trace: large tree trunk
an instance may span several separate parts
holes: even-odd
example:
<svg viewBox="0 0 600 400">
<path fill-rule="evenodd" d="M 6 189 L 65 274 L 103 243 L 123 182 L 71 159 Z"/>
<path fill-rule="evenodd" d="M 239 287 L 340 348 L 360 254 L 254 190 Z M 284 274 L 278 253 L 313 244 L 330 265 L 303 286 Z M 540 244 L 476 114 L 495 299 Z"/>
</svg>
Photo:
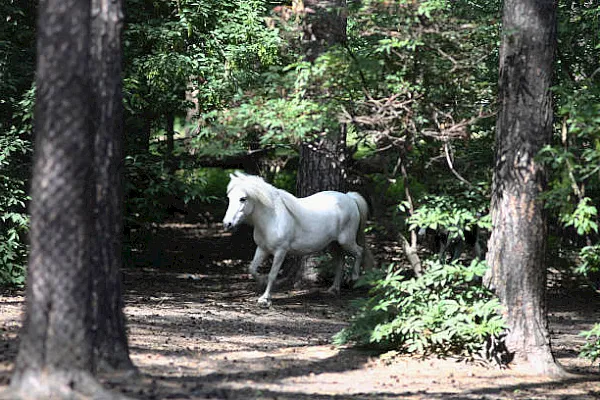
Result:
<svg viewBox="0 0 600 400">
<path fill-rule="evenodd" d="M 327 132 L 315 132 L 317 139 L 301 145 L 299 168 L 297 180 L 297 195 L 301 197 L 307 196 L 323 190 L 343 190 L 345 185 L 345 151 L 346 129 L 345 125 L 340 124 L 337 129 Z M 347 39 L 346 30 L 346 0 L 304 0 L 306 13 L 302 28 L 303 32 L 302 40 L 305 48 L 305 58 L 312 63 L 331 46 L 345 43 Z M 320 93 L 320 88 L 314 88 L 315 94 L 327 100 L 327 93 Z"/>
<path fill-rule="evenodd" d="M 31 247 L 28 272 L 25 319 L 17 358 L 9 392 L 0 394 L 0 398 L 22 399 L 124 398 L 119 394 L 106 392 L 92 375 L 96 372 L 94 331 L 93 292 L 92 253 L 99 249 L 114 253 L 118 247 L 113 240 L 106 246 L 94 247 L 94 239 L 98 232 L 93 210 L 103 199 L 104 187 L 95 187 L 94 163 L 99 162 L 94 156 L 95 150 L 119 154 L 120 143 L 99 144 L 94 142 L 95 128 L 99 131 L 95 118 L 109 114 L 94 97 L 95 90 L 114 90 L 114 87 L 94 87 L 101 79 L 91 77 L 94 71 L 90 70 L 91 28 L 90 0 L 42 0 L 39 5 L 36 78 L 37 96 L 35 115 L 36 136 L 32 190 L 30 239 Z M 99 166 L 102 173 L 115 172 L 104 160 Z M 103 225 L 107 235 L 115 233 L 112 226 Z M 120 216 L 116 215 L 111 222 L 118 224 Z M 104 254 L 95 260 L 105 261 Z M 107 200 L 108 208 L 115 205 Z"/>
<path fill-rule="evenodd" d="M 346 0 L 304 0 L 304 5 L 306 12 L 306 17 L 302 25 L 305 57 L 308 61 L 313 62 L 322 54 L 332 46 L 345 43 L 347 39 L 347 15 Z"/>
<path fill-rule="evenodd" d="M 490 283 L 495 289 L 505 308 L 505 315 L 508 326 L 507 346 L 510 352 L 514 352 L 515 361 L 529 364 L 529 370 L 542 374 L 558 374 L 562 371 L 555 362 L 551 352 L 545 301 L 546 267 L 545 262 L 546 224 L 540 195 L 544 189 L 545 181 L 544 168 L 535 158 L 539 150 L 550 141 L 552 132 L 552 103 L 550 88 L 552 76 L 556 36 L 556 4 L 554 0 L 508 0 L 504 2 L 503 21 L 503 34 L 500 59 L 499 99 L 501 109 L 497 120 L 496 159 L 491 209 L 494 228 L 490 239 L 487 261 L 491 269 Z"/>
<path fill-rule="evenodd" d="M 297 197 L 303 197 L 311 195 L 320 191 L 331 190 L 344 191 L 346 187 L 345 150 L 345 126 L 341 126 L 339 131 L 336 135 L 332 135 L 310 143 L 305 143 L 301 146 L 297 179 Z"/>
<path fill-rule="evenodd" d="M 300 157 L 297 178 L 296 193 L 298 197 L 305 197 L 324 190 L 334 190 L 341 191 L 345 190 L 346 172 L 345 152 L 346 134 L 346 128 L 345 124 L 340 124 L 337 129 L 327 132 L 315 132 L 317 139 L 301 145 Z M 330 47 L 337 44 L 343 44 L 347 40 L 346 31 L 346 0 L 304 0 L 306 13 L 302 28 L 303 32 L 302 39 L 304 46 L 306 60 L 313 62 Z M 296 257 L 291 270 L 296 271 L 296 281 L 301 280 L 315 282 L 318 278 L 314 257 Z M 323 93 L 318 96 L 328 98 Z M 315 93 L 319 92 L 319 88 L 315 88 Z"/>
<path fill-rule="evenodd" d="M 95 232 L 93 246 L 94 295 L 95 349 L 98 368 L 101 371 L 136 371 L 130 359 L 126 334 L 121 287 L 123 220 L 123 116 L 121 73 L 122 66 L 121 51 L 121 38 L 123 23 L 123 17 L 121 0 L 92 0 L 92 23 L 90 61 L 92 84 L 95 96 L 95 105 L 93 118 L 95 139 L 94 165 L 95 181 Z"/>
<path fill-rule="evenodd" d="M 25 321 L 11 387 L 19 393 L 49 398 L 62 387 L 86 385 L 94 371 L 92 334 L 90 249 L 87 245 L 88 238 L 93 236 L 91 170 L 93 157 L 92 138 L 90 134 L 89 77 L 87 62 L 89 43 L 89 2 L 76 0 L 46 0 L 40 2 L 39 10 L 37 51 L 38 59 L 36 75 L 37 97 L 35 116 L 36 136 L 31 211 L 31 250 L 29 263 Z"/>
</svg>

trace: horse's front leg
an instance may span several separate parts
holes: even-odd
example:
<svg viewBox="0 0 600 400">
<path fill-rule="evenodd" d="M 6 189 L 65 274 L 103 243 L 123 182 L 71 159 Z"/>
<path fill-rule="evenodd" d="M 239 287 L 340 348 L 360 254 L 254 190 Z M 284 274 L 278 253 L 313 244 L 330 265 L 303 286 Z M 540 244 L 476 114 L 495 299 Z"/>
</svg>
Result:
<svg viewBox="0 0 600 400">
<path fill-rule="evenodd" d="M 268 252 L 259 247 L 257 247 L 252 261 L 249 267 L 249 272 L 252 276 L 254 279 L 258 279 L 258 275 L 257 271 L 258 269 L 263 263 L 267 257 L 268 256 Z"/>
<path fill-rule="evenodd" d="M 271 302 L 271 291 L 274 283 L 278 275 L 281 266 L 284 260 L 287 252 L 282 250 L 275 252 L 271 269 L 268 275 L 268 279 L 267 286 L 264 293 L 258 300 L 259 305 L 270 306 Z"/>
</svg>

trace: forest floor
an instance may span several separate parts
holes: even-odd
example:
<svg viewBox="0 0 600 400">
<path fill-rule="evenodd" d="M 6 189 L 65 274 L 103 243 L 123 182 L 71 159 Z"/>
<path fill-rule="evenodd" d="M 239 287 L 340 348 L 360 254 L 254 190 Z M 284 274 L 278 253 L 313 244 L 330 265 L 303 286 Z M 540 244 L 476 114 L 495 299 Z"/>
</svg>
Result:
<svg viewBox="0 0 600 400">
<path fill-rule="evenodd" d="M 600 369 L 577 357 L 583 339 L 577 334 L 600 320 L 600 297 L 593 292 L 553 295 L 549 297 L 552 341 L 557 359 L 574 375 L 568 378 L 556 380 L 530 376 L 518 366 L 502 370 L 492 366 L 468 363 L 456 359 L 420 358 L 401 356 L 388 359 L 375 353 L 349 347 L 337 347 L 332 344 L 332 336 L 346 325 L 352 312 L 349 302 L 358 294 L 347 287 L 339 298 L 327 294 L 324 287 L 305 290 L 276 290 L 271 308 L 261 308 L 256 303 L 255 285 L 245 272 L 254 248 L 247 232 L 226 235 L 216 225 L 181 223 L 162 224 L 151 236 L 143 253 L 134 253 L 124 271 L 125 298 L 131 356 L 141 373 L 138 377 L 121 382 L 106 380 L 106 385 L 135 399 L 275 399 L 279 400 L 372 399 L 540 399 L 565 400 L 600 399 Z M 17 350 L 17 336 L 23 312 L 23 292 L 0 292 L 0 391 L 8 384 L 13 361 Z M 382 257 L 392 253 L 380 242 L 377 248 Z"/>
</svg>

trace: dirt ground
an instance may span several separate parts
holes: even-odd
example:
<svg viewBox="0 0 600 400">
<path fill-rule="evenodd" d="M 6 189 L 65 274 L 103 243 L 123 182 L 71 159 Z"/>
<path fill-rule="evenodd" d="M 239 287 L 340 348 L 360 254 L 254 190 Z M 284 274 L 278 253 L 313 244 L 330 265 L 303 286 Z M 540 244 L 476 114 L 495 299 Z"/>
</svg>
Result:
<svg viewBox="0 0 600 400">
<path fill-rule="evenodd" d="M 600 320 L 600 298 L 594 293 L 550 295 L 552 341 L 557 358 L 574 376 L 559 381 L 529 376 L 517 366 L 505 370 L 448 359 L 421 359 L 409 357 L 383 358 L 374 353 L 332 345 L 331 337 L 346 325 L 351 312 L 349 301 L 358 294 L 347 287 L 340 297 L 332 297 L 325 292 L 326 287 L 307 290 L 275 291 L 272 308 L 258 308 L 254 282 L 245 273 L 254 247 L 245 231 L 232 235 L 221 232 L 216 226 L 178 222 L 161 226 L 150 237 L 144 252 L 134 252 L 124 271 L 124 282 L 131 356 L 141 373 L 139 377 L 120 382 L 105 380 L 106 385 L 135 399 L 318 399 L 461 399 L 600 399 L 600 368 L 576 357 L 583 339 L 576 334 Z M 15 354 L 23 304 L 22 292 L 0 292 L 0 391 L 8 384 Z M 380 253 L 390 249 L 379 243 Z"/>
</svg>

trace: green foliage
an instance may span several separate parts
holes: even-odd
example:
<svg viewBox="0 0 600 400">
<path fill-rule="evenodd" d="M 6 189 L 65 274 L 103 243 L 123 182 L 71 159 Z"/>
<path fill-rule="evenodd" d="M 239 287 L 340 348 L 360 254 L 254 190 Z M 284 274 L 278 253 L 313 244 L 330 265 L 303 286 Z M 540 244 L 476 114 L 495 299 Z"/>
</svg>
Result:
<svg viewBox="0 0 600 400">
<path fill-rule="evenodd" d="M 590 359 L 592 363 L 600 359 L 600 324 L 596 324 L 588 331 L 583 331 L 579 334 L 586 339 L 587 343 L 582 346 L 579 356 L 583 358 Z"/>
<path fill-rule="evenodd" d="M 359 283 L 370 287 L 369 297 L 358 302 L 358 312 L 352 320 L 350 325 L 335 336 L 335 343 L 340 344 L 351 342 L 383 349 L 393 349 L 405 353 L 471 356 L 481 350 L 487 337 L 499 334 L 505 328 L 499 313 L 499 302 L 489 291 L 481 286 L 480 281 L 486 269 L 485 263 L 474 261 L 468 266 L 455 263 L 445 265 L 431 261 L 422 276 L 407 279 L 400 270 L 391 264 L 387 271 L 375 271 L 365 276 Z"/>
<path fill-rule="evenodd" d="M 199 0 L 186 0 L 149 4 L 142 0 L 136 0 L 131 2 L 128 25 L 125 34 L 125 54 L 128 61 L 125 65 L 125 103 L 129 112 L 157 115 L 173 112 L 184 112 L 189 105 L 182 93 L 187 89 L 196 89 L 200 106 L 204 112 L 219 107 L 243 87 L 257 79 L 259 71 L 276 62 L 280 39 L 274 31 L 265 28 L 263 19 L 267 2 L 262 0 L 243 1 Z"/>
<path fill-rule="evenodd" d="M 33 77 L 35 54 L 35 0 L 8 0 L 0 3 L 0 13 L 2 20 L 0 24 L 0 133 L 4 129 L 9 129 L 14 121 L 15 114 L 21 112 L 18 107 L 19 100 L 31 85 Z"/>
<path fill-rule="evenodd" d="M 279 146 L 299 143 L 310 138 L 316 134 L 325 134 L 336 126 L 338 108 L 339 104 L 336 95 L 343 96 L 340 83 L 347 64 L 341 63 L 340 58 L 344 54 L 334 53 L 319 58 L 314 64 L 302 61 L 294 62 L 286 66 L 273 66 L 261 74 L 260 86 L 247 81 L 245 91 L 235 96 L 235 102 L 232 106 L 219 108 L 204 114 L 203 119 L 210 121 L 196 141 L 196 145 L 201 149 L 216 138 L 225 143 L 235 143 L 257 133 L 259 142 L 264 146 Z M 306 96 L 310 92 L 315 92 L 316 87 L 326 90 L 329 96 L 328 101 L 314 96 Z"/>
<path fill-rule="evenodd" d="M 446 195 L 442 196 L 429 195 L 422 198 L 420 202 L 421 204 L 415 211 L 413 215 L 408 218 L 409 230 L 418 230 L 424 228 L 428 228 L 436 231 L 441 230 L 448 232 L 450 239 L 458 238 L 464 239 L 465 231 L 473 230 L 476 226 L 487 231 L 491 230 L 491 219 L 489 215 L 486 211 L 487 207 L 487 202 L 485 198 L 473 191 L 471 196 L 455 197 Z M 407 205 L 403 203 L 399 207 L 403 211 Z"/>
<path fill-rule="evenodd" d="M 29 198 L 26 192 L 27 179 L 29 170 L 28 163 L 31 152 L 31 145 L 29 138 L 32 127 L 32 116 L 34 91 L 30 90 L 19 104 L 21 111 L 16 115 L 18 123 L 9 130 L 0 135 L 0 285 L 23 285 L 25 278 L 25 267 L 27 252 L 26 237 L 29 221 L 26 206 Z"/>
<path fill-rule="evenodd" d="M 29 218 L 26 212 L 26 203 L 29 199 L 25 191 L 26 182 L 5 170 L 13 160 L 16 154 L 24 154 L 30 150 L 27 142 L 8 136 L 0 136 L 0 285 L 20 285 L 24 283 L 27 248 L 25 237 L 28 227 Z"/>
<path fill-rule="evenodd" d="M 597 217 L 598 215 L 596 207 L 590 204 L 591 200 L 588 196 L 579 201 L 573 212 L 569 214 L 563 214 L 561 217 L 561 221 L 565 227 L 571 226 L 576 229 L 578 235 L 583 236 L 591 233 L 592 231 L 598 233 L 598 228 Z"/>
<path fill-rule="evenodd" d="M 580 260 L 576 272 L 577 272 L 583 275 L 597 274 L 600 273 L 600 244 L 596 244 L 582 247 L 579 253 Z"/>
<path fill-rule="evenodd" d="M 544 194 L 545 204 L 551 218 L 555 221 L 557 237 L 552 240 L 555 246 L 550 247 L 557 260 L 565 259 L 569 267 L 568 274 L 576 273 L 586 276 L 597 271 L 599 254 L 597 246 L 590 244 L 598 242 L 598 222 L 597 200 L 600 196 L 600 105 L 600 88 L 593 79 L 594 71 L 588 70 L 589 66 L 580 64 L 580 60 L 600 57 L 600 48 L 583 44 L 570 35 L 576 30 L 589 28 L 587 22 L 579 26 L 572 26 L 561 21 L 561 25 L 566 41 L 572 40 L 573 47 L 564 50 L 567 58 L 560 64 L 561 80 L 554 90 L 558 105 L 558 120 L 562 123 L 556 133 L 554 143 L 545 147 L 539 154 L 539 159 L 546 164 L 550 171 L 549 188 Z M 597 19 L 600 14 L 600 7 L 580 10 L 578 5 L 568 11 L 561 9 L 563 19 L 579 20 L 582 15 L 591 15 Z M 570 231 L 579 236 L 579 240 L 566 240 L 573 236 L 562 233 Z M 593 38 L 585 38 L 584 42 Z"/>
<path fill-rule="evenodd" d="M 547 146 L 540 152 L 540 158 L 550 169 L 552 173 L 549 183 L 549 189 L 544 195 L 548 208 L 558 214 L 559 218 L 568 221 L 570 217 L 566 214 L 585 211 L 581 209 L 577 211 L 577 206 L 585 206 L 584 197 L 596 198 L 600 193 L 600 183 L 598 171 L 600 171 L 600 87 L 584 81 L 580 86 L 574 87 L 569 83 L 567 87 L 563 86 L 556 87 L 555 91 L 560 103 L 558 117 L 562 124 L 561 129 L 557 132 L 555 144 Z"/>
<path fill-rule="evenodd" d="M 126 174 L 125 186 L 126 208 L 126 224 L 136 226 L 161 222 L 172 213 L 171 209 L 182 209 L 189 201 L 210 201 L 215 198 L 208 194 L 209 180 L 206 173 L 196 170 L 183 168 L 175 174 L 169 169 L 163 159 L 151 154 L 145 155 L 129 156 L 125 158 Z"/>
<path fill-rule="evenodd" d="M 278 188 L 285 190 L 291 193 L 296 193 L 296 174 L 292 173 L 287 173 L 283 171 L 276 173 L 271 183 Z"/>
<path fill-rule="evenodd" d="M 26 204 L 29 199 L 26 192 L 28 175 L 30 170 L 31 144 L 31 124 L 33 105 L 33 90 L 28 91 L 32 84 L 35 58 L 35 2 L 30 0 L 17 1 L 9 0 L 0 3 L 0 13 L 2 20 L 0 24 L 0 285 L 22 285 L 25 279 L 25 266 L 27 253 L 26 236 L 28 228 L 28 216 L 26 210 Z"/>
</svg>

